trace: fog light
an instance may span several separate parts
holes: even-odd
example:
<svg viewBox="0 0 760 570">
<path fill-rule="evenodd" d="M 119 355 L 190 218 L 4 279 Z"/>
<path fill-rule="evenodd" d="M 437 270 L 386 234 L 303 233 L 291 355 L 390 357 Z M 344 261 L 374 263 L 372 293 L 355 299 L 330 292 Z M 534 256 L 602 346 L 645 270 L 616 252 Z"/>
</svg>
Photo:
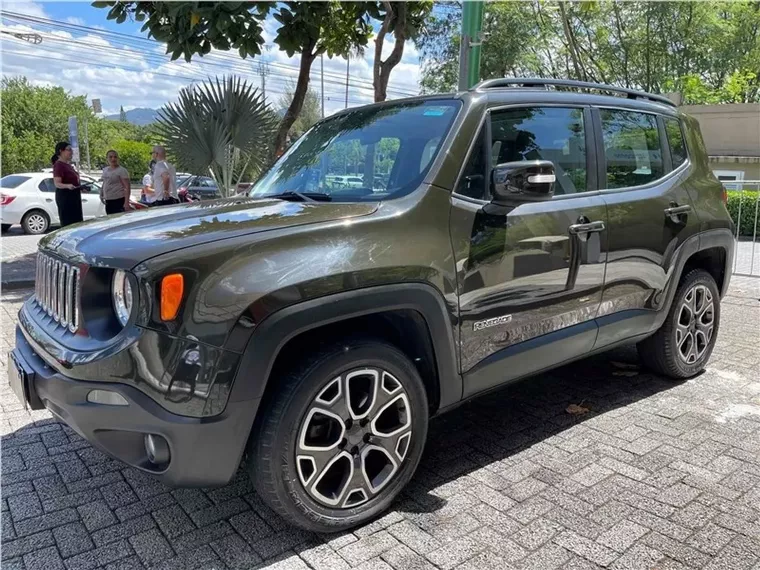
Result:
<svg viewBox="0 0 760 570">
<path fill-rule="evenodd" d="M 150 462 L 156 465 L 163 465 L 168 463 L 170 458 L 170 452 L 168 442 L 162 436 L 151 434 L 146 434 L 144 440 L 145 447 L 148 458 Z"/>
<path fill-rule="evenodd" d="M 92 390 L 88 393 L 86 398 L 88 402 L 105 405 L 120 406 L 128 406 L 128 403 L 126 399 L 118 393 L 106 390 Z"/>
</svg>

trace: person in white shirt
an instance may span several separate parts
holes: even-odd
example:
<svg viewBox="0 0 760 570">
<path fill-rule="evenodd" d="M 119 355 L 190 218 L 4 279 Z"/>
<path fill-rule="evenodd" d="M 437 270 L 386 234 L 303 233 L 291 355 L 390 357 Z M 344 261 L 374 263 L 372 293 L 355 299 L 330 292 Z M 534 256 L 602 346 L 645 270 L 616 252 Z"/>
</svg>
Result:
<svg viewBox="0 0 760 570">
<path fill-rule="evenodd" d="M 156 201 L 156 194 L 153 187 L 153 172 L 155 164 L 155 161 L 151 160 L 150 165 L 149 172 L 144 175 L 142 182 L 142 191 L 141 202 L 151 205 Z"/>
<path fill-rule="evenodd" d="M 176 186 L 176 169 L 166 159 L 166 154 L 164 146 L 154 146 L 152 154 L 156 163 L 153 170 L 153 187 L 155 194 L 155 202 L 152 204 L 156 206 L 162 205 L 177 204 L 179 201 Z"/>
</svg>

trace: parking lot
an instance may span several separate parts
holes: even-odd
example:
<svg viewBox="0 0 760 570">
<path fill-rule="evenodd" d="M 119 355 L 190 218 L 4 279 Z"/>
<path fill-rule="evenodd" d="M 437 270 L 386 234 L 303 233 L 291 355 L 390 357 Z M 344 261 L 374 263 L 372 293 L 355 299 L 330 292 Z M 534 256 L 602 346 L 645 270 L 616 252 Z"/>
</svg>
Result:
<svg viewBox="0 0 760 570">
<path fill-rule="evenodd" d="M 720 338 L 707 372 L 687 382 L 673 383 L 639 370 L 635 350 L 624 349 L 585 360 L 479 398 L 432 422 L 428 446 L 416 477 L 386 516 L 356 531 L 339 535 L 317 535 L 290 528 L 260 502 L 243 473 L 224 489 L 171 489 L 97 451 L 45 412 L 26 412 L 3 382 L 0 394 L 2 441 L 2 568 L 7 569 L 125 570 L 143 568 L 192 569 L 433 569 L 660 568 L 760 569 L 760 312 L 760 279 L 734 277 L 729 295 L 723 302 Z M 30 290 L 9 291 L 2 297 L 2 376 L 6 376 L 7 352 L 13 345 L 15 314 Z"/>
</svg>

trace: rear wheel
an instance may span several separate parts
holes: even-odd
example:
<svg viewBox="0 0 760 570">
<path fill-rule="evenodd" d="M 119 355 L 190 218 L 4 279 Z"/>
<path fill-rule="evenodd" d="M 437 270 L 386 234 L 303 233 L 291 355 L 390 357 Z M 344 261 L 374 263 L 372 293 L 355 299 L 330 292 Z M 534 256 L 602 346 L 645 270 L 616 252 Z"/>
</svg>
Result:
<svg viewBox="0 0 760 570">
<path fill-rule="evenodd" d="M 394 347 L 383 342 L 369 340 L 337 343 L 319 351 L 278 382 L 277 392 L 267 405 L 250 447 L 250 475 L 261 498 L 290 523 L 312 531 L 333 532 L 353 527 L 373 518 L 387 509 L 395 497 L 413 475 L 422 453 L 427 432 L 428 410 L 424 386 L 415 367 L 404 354 Z"/>
<path fill-rule="evenodd" d="M 33 210 L 28 212 L 23 216 L 21 226 L 25 234 L 43 234 L 48 230 L 50 223 L 48 215 L 44 212 L 40 210 Z"/>
<path fill-rule="evenodd" d="M 709 273 L 700 268 L 687 273 L 677 291 L 665 322 L 655 334 L 638 344 L 638 351 L 643 362 L 655 372 L 677 379 L 689 378 L 704 369 L 716 342 L 720 318 L 720 300 L 719 291 L 714 279 Z"/>
</svg>

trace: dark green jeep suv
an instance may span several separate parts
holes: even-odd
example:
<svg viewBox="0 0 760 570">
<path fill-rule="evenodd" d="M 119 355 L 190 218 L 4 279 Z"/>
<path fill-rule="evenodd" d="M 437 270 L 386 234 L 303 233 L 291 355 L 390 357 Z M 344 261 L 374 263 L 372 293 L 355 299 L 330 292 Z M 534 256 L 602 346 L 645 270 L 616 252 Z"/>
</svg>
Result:
<svg viewBox="0 0 760 570">
<path fill-rule="evenodd" d="M 60 229 L 40 241 L 36 294 L 22 307 L 9 379 L 19 397 L 33 409 L 45 408 L 105 452 L 166 482 L 186 486 L 225 485 L 243 459 L 263 500 L 293 524 L 319 531 L 346 529 L 382 513 L 412 476 L 423 452 L 429 419 L 487 390 L 623 343 L 638 343 L 642 361 L 657 373 L 680 380 L 697 374 L 708 361 L 718 333 L 721 298 L 728 286 L 734 243 L 722 186 L 711 172 L 697 123 L 661 96 L 572 81 L 489 80 L 464 93 L 413 98 L 346 110 L 318 123 L 289 149 L 245 196 L 135 212 Z"/>
</svg>

